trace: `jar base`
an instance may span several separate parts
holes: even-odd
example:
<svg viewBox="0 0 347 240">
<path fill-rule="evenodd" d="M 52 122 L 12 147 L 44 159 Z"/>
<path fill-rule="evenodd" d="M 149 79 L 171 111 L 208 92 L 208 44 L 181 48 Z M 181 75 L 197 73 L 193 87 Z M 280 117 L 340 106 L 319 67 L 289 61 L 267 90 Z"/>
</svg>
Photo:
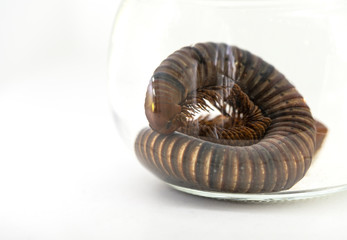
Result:
<svg viewBox="0 0 347 240">
<path fill-rule="evenodd" d="M 312 189 L 306 190 L 295 191 L 291 190 L 287 190 L 278 192 L 266 193 L 230 193 L 220 192 L 206 191 L 188 188 L 167 183 L 171 187 L 179 191 L 193 195 L 220 200 L 224 200 L 240 202 L 272 202 L 287 201 L 300 200 L 314 198 L 322 197 L 347 190 L 347 185 L 343 185 L 321 188 Z"/>
</svg>

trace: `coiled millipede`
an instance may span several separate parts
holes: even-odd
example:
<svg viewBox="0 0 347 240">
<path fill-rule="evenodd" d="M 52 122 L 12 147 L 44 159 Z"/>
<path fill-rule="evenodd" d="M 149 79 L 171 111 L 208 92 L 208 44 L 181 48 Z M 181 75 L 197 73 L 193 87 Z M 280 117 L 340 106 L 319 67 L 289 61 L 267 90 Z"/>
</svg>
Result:
<svg viewBox="0 0 347 240">
<path fill-rule="evenodd" d="M 321 145 L 327 131 L 324 125 L 313 119 L 309 108 L 304 99 L 287 79 L 271 65 L 247 51 L 234 46 L 209 42 L 188 46 L 176 51 L 163 61 L 154 72 L 146 93 L 145 112 L 151 128 L 145 128 L 138 134 L 135 144 L 135 152 L 140 161 L 160 178 L 172 184 L 195 189 L 222 192 L 234 192 L 251 193 L 281 191 L 290 188 L 304 176 L 310 166 L 314 154 Z M 198 114 L 202 112 L 208 112 L 214 109 L 220 111 L 218 116 Z"/>
</svg>

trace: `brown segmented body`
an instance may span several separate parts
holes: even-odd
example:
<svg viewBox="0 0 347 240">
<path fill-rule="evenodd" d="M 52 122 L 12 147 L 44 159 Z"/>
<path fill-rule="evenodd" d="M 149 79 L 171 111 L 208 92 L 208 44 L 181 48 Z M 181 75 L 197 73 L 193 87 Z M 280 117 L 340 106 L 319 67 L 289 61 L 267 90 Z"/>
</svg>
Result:
<svg viewBox="0 0 347 240">
<path fill-rule="evenodd" d="M 305 175 L 311 163 L 314 153 L 320 146 L 327 131 L 326 127 L 313 119 L 309 108 L 302 97 L 288 80 L 272 66 L 260 58 L 242 49 L 224 44 L 208 43 L 200 43 L 190 47 L 185 47 L 175 52 L 165 59 L 155 71 L 147 91 L 145 109 L 151 128 L 145 128 L 139 133 L 135 143 L 135 149 L 137 156 L 143 164 L 163 180 L 176 185 L 203 190 L 227 192 L 269 192 L 289 189 Z M 202 117 L 193 119 L 198 111 L 209 108 L 207 101 L 219 110 L 221 115 L 210 119 Z"/>
</svg>

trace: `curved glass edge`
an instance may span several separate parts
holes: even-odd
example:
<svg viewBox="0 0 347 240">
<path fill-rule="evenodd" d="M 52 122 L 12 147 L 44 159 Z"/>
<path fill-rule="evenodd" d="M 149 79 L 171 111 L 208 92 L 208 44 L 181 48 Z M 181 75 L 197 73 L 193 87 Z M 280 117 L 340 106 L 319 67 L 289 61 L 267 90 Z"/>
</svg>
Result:
<svg viewBox="0 0 347 240">
<path fill-rule="evenodd" d="M 273 202 L 284 201 L 301 200 L 305 199 L 322 197 L 328 195 L 335 193 L 341 192 L 347 190 L 347 184 L 343 185 L 313 189 L 309 190 L 295 191 L 287 191 L 268 193 L 225 193 L 221 192 L 205 191 L 187 188 L 167 183 L 168 185 L 177 190 L 186 193 L 198 196 L 215 199 L 242 202 Z"/>
</svg>

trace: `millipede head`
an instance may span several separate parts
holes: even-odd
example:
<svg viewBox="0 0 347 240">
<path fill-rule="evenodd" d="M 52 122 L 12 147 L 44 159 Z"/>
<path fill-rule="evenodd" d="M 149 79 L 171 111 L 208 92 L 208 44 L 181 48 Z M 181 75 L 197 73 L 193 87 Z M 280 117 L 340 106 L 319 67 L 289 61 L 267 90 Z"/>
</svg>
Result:
<svg viewBox="0 0 347 240">
<path fill-rule="evenodd" d="M 145 105 L 145 113 L 147 118 L 149 122 L 150 127 L 154 130 L 162 134 L 169 134 L 173 133 L 176 129 L 180 127 L 180 122 L 177 116 L 181 113 L 181 106 L 165 100 L 165 98 L 160 97 L 153 94 L 152 88 L 153 87 L 149 86 L 146 96 Z"/>
</svg>

